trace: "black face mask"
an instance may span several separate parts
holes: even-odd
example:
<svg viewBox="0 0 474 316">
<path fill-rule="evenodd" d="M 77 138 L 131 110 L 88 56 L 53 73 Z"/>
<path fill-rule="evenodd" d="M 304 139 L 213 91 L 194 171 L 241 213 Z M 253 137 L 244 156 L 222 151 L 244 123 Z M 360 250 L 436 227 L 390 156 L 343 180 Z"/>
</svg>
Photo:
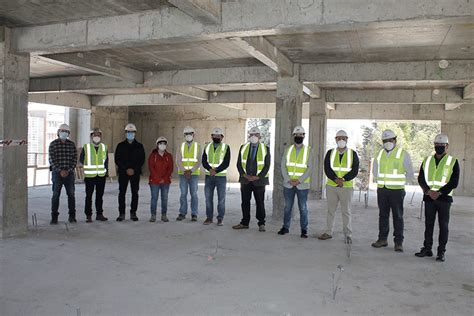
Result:
<svg viewBox="0 0 474 316">
<path fill-rule="evenodd" d="M 439 155 L 443 154 L 445 151 L 446 147 L 444 146 L 435 146 L 434 149 L 435 147 L 435 152 Z"/>
<path fill-rule="evenodd" d="M 304 137 L 299 136 L 295 136 L 294 138 L 294 142 L 297 144 L 299 144 L 303 143 L 303 141 Z"/>
<path fill-rule="evenodd" d="M 213 138 L 213 142 L 216 144 L 220 144 L 222 140 L 219 138 Z"/>
</svg>

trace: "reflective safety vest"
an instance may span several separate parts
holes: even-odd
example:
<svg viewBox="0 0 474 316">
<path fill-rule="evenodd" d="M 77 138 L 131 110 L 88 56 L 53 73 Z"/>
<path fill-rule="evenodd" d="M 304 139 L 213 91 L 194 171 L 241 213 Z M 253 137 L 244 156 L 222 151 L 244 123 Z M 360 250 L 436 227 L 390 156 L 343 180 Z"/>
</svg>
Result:
<svg viewBox="0 0 474 316">
<path fill-rule="evenodd" d="M 387 156 L 387 152 L 385 149 L 381 149 L 377 157 L 378 172 L 377 173 L 377 184 L 379 188 L 383 188 L 384 186 L 389 189 L 404 189 L 406 182 L 406 171 L 404 165 L 404 161 L 405 151 L 400 148 L 394 148 L 389 156 Z"/>
<path fill-rule="evenodd" d="M 337 148 L 333 148 L 330 157 L 330 168 L 334 171 L 338 178 L 343 178 L 346 174 L 352 170 L 353 158 L 353 150 L 348 148 L 343 152 L 342 161 L 340 158 L 339 151 Z M 345 181 L 343 184 L 343 187 L 348 188 L 353 188 L 353 180 L 349 181 Z M 337 187 L 337 183 L 332 180 L 328 178 L 327 181 L 327 185 Z"/>
<path fill-rule="evenodd" d="M 90 143 L 83 145 L 85 154 L 84 161 L 84 178 L 93 178 L 97 176 L 102 177 L 106 176 L 107 170 L 105 167 L 105 162 L 107 158 L 107 147 L 104 143 L 99 144 L 97 152 L 94 145 Z"/>
<path fill-rule="evenodd" d="M 424 173 L 425 181 L 432 191 L 437 191 L 448 183 L 451 177 L 455 163 L 457 159 L 451 156 L 446 154 L 440 161 L 436 167 L 435 156 L 430 156 L 425 159 L 422 164 Z M 451 197 L 453 194 L 453 190 L 449 194 Z"/>
<path fill-rule="evenodd" d="M 291 180 L 297 180 L 305 173 L 308 168 L 308 165 L 311 147 L 303 145 L 299 151 L 298 155 L 296 155 L 296 147 L 293 145 L 287 149 L 286 154 L 286 165 L 289 176 Z M 304 180 L 304 183 L 311 183 L 311 175 Z"/>
<path fill-rule="evenodd" d="M 262 171 L 264 167 L 265 163 L 265 158 L 267 154 L 267 152 L 265 144 L 261 143 L 258 146 L 256 157 L 257 161 L 257 175 L 259 175 Z M 241 164 L 244 171 L 246 170 L 247 160 L 250 153 L 250 148 L 251 144 L 250 143 L 246 143 L 246 144 L 242 146 L 242 148 L 240 152 L 241 158 Z M 268 172 L 265 177 L 269 178 L 269 176 Z"/>
<path fill-rule="evenodd" d="M 223 163 L 228 147 L 228 145 L 224 143 L 219 144 L 215 150 L 214 146 L 213 141 L 206 146 L 205 151 L 209 165 L 214 169 L 221 165 Z M 224 170 L 216 174 L 216 176 L 226 176 L 227 172 L 227 169 Z M 210 174 L 208 170 L 205 170 L 206 175 Z"/>
<path fill-rule="evenodd" d="M 183 166 L 185 170 L 190 170 L 197 164 L 198 160 L 199 144 L 193 141 L 191 146 L 188 146 L 186 141 L 181 144 L 181 157 L 182 157 L 181 161 Z M 200 175 L 200 168 L 197 168 L 193 173 L 192 171 L 192 175 Z M 178 174 L 184 174 L 183 170 L 178 170 Z"/>
</svg>

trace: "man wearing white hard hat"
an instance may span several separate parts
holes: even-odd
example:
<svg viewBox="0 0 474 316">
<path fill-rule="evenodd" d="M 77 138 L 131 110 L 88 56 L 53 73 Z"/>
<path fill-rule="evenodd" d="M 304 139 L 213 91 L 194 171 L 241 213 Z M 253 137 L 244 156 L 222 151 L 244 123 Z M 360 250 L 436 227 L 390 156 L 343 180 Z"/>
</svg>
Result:
<svg viewBox="0 0 474 316">
<path fill-rule="evenodd" d="M 135 125 L 129 122 L 124 129 L 126 139 L 117 145 L 115 153 L 115 162 L 118 167 L 119 193 L 118 201 L 119 203 L 119 215 L 116 220 L 121 222 L 125 219 L 126 199 L 126 194 L 128 183 L 130 183 L 132 196 L 130 211 L 130 219 L 133 221 L 138 221 L 137 213 L 139 197 L 139 188 L 140 176 L 142 172 L 142 167 L 145 161 L 145 151 L 143 145 L 136 140 L 136 134 L 137 130 Z"/>
<path fill-rule="evenodd" d="M 92 223 L 92 196 L 95 190 L 96 221 L 107 221 L 108 219 L 103 214 L 103 197 L 106 181 L 106 177 L 108 173 L 108 148 L 102 141 L 102 132 L 99 128 L 95 128 L 90 131 L 90 142 L 84 145 L 80 155 L 80 162 L 83 166 L 84 170 L 84 178 L 86 194 L 85 201 L 85 207 L 86 223 Z"/>
<path fill-rule="evenodd" d="M 50 224 L 58 224 L 59 208 L 59 202 L 62 186 L 65 187 L 68 198 L 68 206 L 69 214 L 68 221 L 71 223 L 76 223 L 75 192 L 75 176 L 74 172 L 77 162 L 77 151 L 75 143 L 69 139 L 70 133 L 70 127 L 66 124 L 61 124 L 58 129 L 57 133 L 58 137 L 56 140 L 52 141 L 49 147 L 49 157 L 50 169 L 52 173 L 52 184 L 53 194 L 51 204 L 51 220 Z"/>
<path fill-rule="evenodd" d="M 180 205 L 179 214 L 176 220 L 181 221 L 185 219 L 188 211 L 187 195 L 189 190 L 191 197 L 191 221 L 197 221 L 198 209 L 198 185 L 201 163 L 201 145 L 194 140 L 195 135 L 195 131 L 191 126 L 186 126 L 183 131 L 185 140 L 176 151 L 176 162 L 178 169 L 180 192 Z"/>
<path fill-rule="evenodd" d="M 242 218 L 240 223 L 231 227 L 234 229 L 248 229 L 250 220 L 250 205 L 252 193 L 256 204 L 256 217 L 258 221 L 259 232 L 265 232 L 265 220 L 266 216 L 264 200 L 265 198 L 265 186 L 269 184 L 268 175 L 271 160 L 270 153 L 270 148 L 261 142 L 261 133 L 259 127 L 254 127 L 249 130 L 248 135 L 249 142 L 242 145 L 239 150 L 239 154 L 237 163 L 237 167 L 240 175 L 239 179 L 241 192 L 241 198 Z"/>
<path fill-rule="evenodd" d="M 282 235 L 289 233 L 295 196 L 298 198 L 298 206 L 300 214 L 300 220 L 301 238 L 308 238 L 307 232 L 308 226 L 308 218 L 307 199 L 311 181 L 311 174 L 313 166 L 312 151 L 311 147 L 303 144 L 305 136 L 305 129 L 301 126 L 296 126 L 292 132 L 294 143 L 286 149 L 281 161 L 281 169 L 283 180 L 283 193 L 285 201 L 283 226 L 277 234 Z"/>
<path fill-rule="evenodd" d="M 335 139 L 337 147 L 327 151 L 324 161 L 324 170 L 327 178 L 326 191 L 327 201 L 328 207 L 326 231 L 318 237 L 321 240 L 326 240 L 332 238 L 335 213 L 340 202 L 343 225 L 344 240 L 346 244 L 352 244 L 351 207 L 353 192 L 353 179 L 357 176 L 359 167 L 359 159 L 357 153 L 353 150 L 347 147 L 348 135 L 344 130 L 339 130 L 336 134 Z"/>
<path fill-rule="evenodd" d="M 225 200 L 226 196 L 227 172 L 230 162 L 231 155 L 229 145 L 222 142 L 224 136 L 222 128 L 214 128 L 211 134 L 212 142 L 206 145 L 202 155 L 202 165 L 205 170 L 205 189 L 204 187 L 206 202 L 206 219 L 203 224 L 208 225 L 213 223 L 214 209 L 214 192 L 216 189 L 218 199 L 217 212 L 217 225 L 222 226 L 225 213 Z"/>
<path fill-rule="evenodd" d="M 378 248 L 389 246 L 387 240 L 389 232 L 389 224 L 390 212 L 392 212 L 394 233 L 394 250 L 397 252 L 403 252 L 404 229 L 403 209 L 403 205 L 405 194 L 405 185 L 412 182 L 413 178 L 413 169 L 410 156 L 407 152 L 397 145 L 397 135 L 391 130 L 385 130 L 382 134 L 383 149 L 381 149 L 374 160 L 373 167 L 373 176 L 377 183 L 377 199 L 379 210 L 379 233 L 377 241 L 371 244 L 373 247 Z"/>
<path fill-rule="evenodd" d="M 150 222 L 156 222 L 156 217 L 157 203 L 159 195 L 161 194 L 161 221 L 168 222 L 167 211 L 168 197 L 169 189 L 171 182 L 171 178 L 173 170 L 173 159 L 171 154 L 166 150 L 168 142 L 166 138 L 161 135 L 156 141 L 156 146 L 148 157 L 149 177 L 149 183 L 151 192 L 150 213 L 151 213 Z"/>
<path fill-rule="evenodd" d="M 433 231 L 436 218 L 436 214 L 438 215 L 439 235 L 436 261 L 445 262 L 445 257 L 446 245 L 448 240 L 450 209 L 453 199 L 452 197 L 454 189 L 458 186 L 460 170 L 458 159 L 448 154 L 447 151 L 449 144 L 448 136 L 444 134 L 440 134 L 435 137 L 434 144 L 435 154 L 425 158 L 421 166 L 418 178 L 418 182 L 424 193 L 423 200 L 425 204 L 425 222 L 424 243 L 419 253 L 414 254 L 418 257 L 432 257 L 433 235 Z"/>
</svg>

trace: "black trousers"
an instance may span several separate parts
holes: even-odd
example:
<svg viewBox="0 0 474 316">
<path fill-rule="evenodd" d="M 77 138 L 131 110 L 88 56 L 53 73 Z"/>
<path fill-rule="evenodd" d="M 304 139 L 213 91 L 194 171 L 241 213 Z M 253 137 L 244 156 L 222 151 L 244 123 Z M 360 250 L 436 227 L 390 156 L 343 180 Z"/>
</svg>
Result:
<svg viewBox="0 0 474 316">
<path fill-rule="evenodd" d="M 127 190 L 128 184 L 130 182 L 132 197 L 130 213 L 135 214 L 137 210 L 138 206 L 138 202 L 139 196 L 138 192 L 139 190 L 140 175 L 129 176 L 125 174 L 119 174 L 118 178 L 119 182 L 119 194 L 118 198 L 119 208 L 119 214 L 125 214 L 125 209 L 126 207 L 125 202 L 125 198 Z"/>
<path fill-rule="evenodd" d="M 433 234 L 434 226 L 436 218 L 436 214 L 438 214 L 439 233 L 438 246 L 438 252 L 446 252 L 446 245 L 448 240 L 450 212 L 451 202 L 441 201 L 435 200 L 433 201 L 425 201 L 425 220 L 424 247 L 431 249 L 433 245 Z"/>
<path fill-rule="evenodd" d="M 92 198 L 94 191 L 96 192 L 95 199 L 96 214 L 103 214 L 103 197 L 105 186 L 106 181 L 106 177 L 101 177 L 97 176 L 92 178 L 84 178 L 85 184 L 86 195 L 85 200 L 85 212 L 86 216 L 91 216 L 93 212 L 92 209 Z"/>
<path fill-rule="evenodd" d="M 387 240 L 389 232 L 389 223 L 390 211 L 392 211 L 393 224 L 394 230 L 394 242 L 398 244 L 402 244 L 404 239 L 404 232 L 403 205 L 405 194 L 405 189 L 398 190 L 383 188 L 377 188 L 377 199 L 379 210 L 379 240 Z"/>
<path fill-rule="evenodd" d="M 258 225 L 265 225 L 265 217 L 266 217 L 264 201 L 265 195 L 265 186 L 256 186 L 252 183 L 244 184 L 241 183 L 241 198 L 242 202 L 241 207 L 243 216 L 241 222 L 242 225 L 249 225 L 250 219 L 250 205 L 252 193 L 253 193 L 256 204 L 256 217 L 258 221 Z"/>
</svg>

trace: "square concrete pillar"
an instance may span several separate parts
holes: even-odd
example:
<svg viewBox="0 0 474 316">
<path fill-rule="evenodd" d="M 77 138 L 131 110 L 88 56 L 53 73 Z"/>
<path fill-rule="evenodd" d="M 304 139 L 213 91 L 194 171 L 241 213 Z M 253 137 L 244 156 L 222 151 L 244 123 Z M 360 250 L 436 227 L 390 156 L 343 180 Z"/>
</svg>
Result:
<svg viewBox="0 0 474 316">
<path fill-rule="evenodd" d="M 29 76 L 29 55 L 25 54 L 19 55 L 10 51 L 10 29 L 0 26 L 0 140 L 27 140 L 28 123 L 27 119 Z M 27 145 L 13 145 L 0 147 L 0 238 L 26 234 L 28 223 L 27 203 L 28 199 L 27 180 Z"/>
<path fill-rule="evenodd" d="M 325 91 L 321 90 L 321 98 L 318 99 L 310 98 L 310 119 L 309 124 L 310 128 L 309 137 L 309 143 L 313 150 L 315 160 L 313 169 L 311 186 L 309 194 L 309 198 L 312 199 L 321 200 L 323 196 L 323 187 L 325 174 L 324 173 L 324 159 L 326 151 L 325 145 L 327 130 L 327 121 L 328 111 L 326 105 Z"/>
<path fill-rule="evenodd" d="M 295 64 L 293 77 L 286 77 L 278 76 L 277 84 L 276 103 L 275 128 L 274 160 L 273 195 L 273 218 L 279 220 L 283 219 L 283 209 L 284 203 L 282 183 L 283 179 L 281 173 L 281 162 L 285 149 L 292 144 L 292 131 L 295 126 L 301 125 L 302 115 L 303 89 L 302 83 L 299 80 L 299 67 Z"/>
</svg>

